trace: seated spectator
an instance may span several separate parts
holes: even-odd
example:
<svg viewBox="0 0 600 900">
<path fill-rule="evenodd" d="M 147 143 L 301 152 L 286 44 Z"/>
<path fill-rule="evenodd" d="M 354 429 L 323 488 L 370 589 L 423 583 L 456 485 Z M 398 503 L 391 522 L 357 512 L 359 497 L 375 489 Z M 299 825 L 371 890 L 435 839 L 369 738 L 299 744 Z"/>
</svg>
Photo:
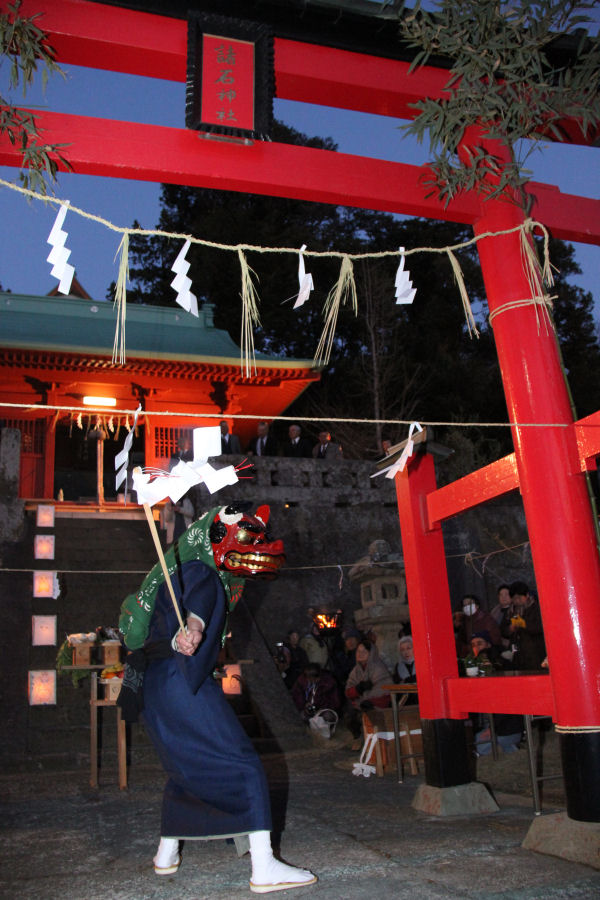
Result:
<svg viewBox="0 0 600 900">
<path fill-rule="evenodd" d="M 333 709 L 337 714 L 340 709 L 340 697 L 337 684 L 332 674 L 322 669 L 318 664 L 309 663 L 296 681 L 292 689 L 292 700 L 306 722 L 322 709 Z"/>
<path fill-rule="evenodd" d="M 512 603 L 512 616 L 504 626 L 503 635 L 510 640 L 515 649 L 512 664 L 514 669 L 523 670 L 539 670 L 546 656 L 545 644 L 540 607 L 537 599 L 530 591 L 525 582 L 518 581 L 511 584 L 509 590 Z"/>
<path fill-rule="evenodd" d="M 378 634 L 372 627 L 366 632 L 364 633 L 364 637 L 369 641 L 372 650 L 376 651 L 379 657 L 389 671 L 392 671 L 394 666 L 393 661 L 389 659 L 385 653 L 380 649 L 381 641 L 378 642 Z"/>
<path fill-rule="evenodd" d="M 368 641 L 365 639 L 358 644 L 356 651 L 356 664 L 350 673 L 346 684 L 345 695 L 352 705 L 354 715 L 349 716 L 348 725 L 356 738 L 360 734 L 361 726 L 361 713 L 372 708 L 387 708 L 390 704 L 390 694 L 382 689 L 382 685 L 391 682 L 391 675 L 377 654 Z"/>
<path fill-rule="evenodd" d="M 306 652 L 299 644 L 300 639 L 299 632 L 293 628 L 288 633 L 282 647 L 283 655 L 285 659 L 284 667 L 280 667 L 286 687 L 291 690 L 299 676 L 300 676 L 309 662 Z"/>
<path fill-rule="evenodd" d="M 499 649 L 491 644 L 489 632 L 485 630 L 474 634 L 471 640 L 471 649 L 464 661 L 465 668 L 478 668 L 478 675 L 490 675 L 502 668 L 500 660 Z"/>
<path fill-rule="evenodd" d="M 329 654 L 327 645 L 321 634 L 320 630 L 317 624 L 313 622 L 311 626 L 310 632 L 302 637 L 299 643 L 300 647 L 305 651 L 309 662 L 318 664 L 321 668 L 325 667 L 328 661 Z"/>
<path fill-rule="evenodd" d="M 497 599 L 498 601 L 494 607 L 490 610 L 490 614 L 500 627 L 505 617 L 506 612 L 510 610 L 511 602 L 509 587 L 507 584 L 501 584 L 497 590 Z"/>
<path fill-rule="evenodd" d="M 416 683 L 415 661 L 412 636 L 409 635 L 401 637 L 398 641 L 398 649 L 399 659 L 394 669 L 393 676 L 394 683 Z"/>
<path fill-rule="evenodd" d="M 340 685 L 344 690 L 349 675 L 356 664 L 356 649 L 361 639 L 361 633 L 358 629 L 351 627 L 347 627 L 342 630 L 343 647 L 335 654 L 334 661 L 334 671 Z"/>
<path fill-rule="evenodd" d="M 416 676 L 413 640 L 410 635 L 400 637 L 398 641 L 398 651 L 399 659 L 394 668 L 393 675 L 393 679 L 394 683 L 399 684 L 405 683 L 416 684 Z M 418 703 L 418 698 L 416 694 L 411 694 L 406 701 L 407 705 L 413 705 Z"/>
<path fill-rule="evenodd" d="M 480 600 L 474 595 L 464 595 L 462 603 L 463 619 L 458 631 L 458 655 L 464 658 L 470 651 L 471 639 L 476 632 L 487 631 L 490 636 L 490 643 L 495 646 L 501 647 L 501 635 L 498 625 L 491 616 L 480 609 Z"/>
</svg>

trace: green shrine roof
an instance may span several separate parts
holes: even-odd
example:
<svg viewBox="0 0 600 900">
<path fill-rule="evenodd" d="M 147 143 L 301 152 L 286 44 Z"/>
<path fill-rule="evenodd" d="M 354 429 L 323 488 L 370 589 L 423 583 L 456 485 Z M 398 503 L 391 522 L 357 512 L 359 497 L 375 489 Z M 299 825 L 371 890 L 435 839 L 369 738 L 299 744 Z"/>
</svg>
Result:
<svg viewBox="0 0 600 900">
<path fill-rule="evenodd" d="M 0 347 L 6 348 L 108 355 L 112 355 L 117 315 L 111 302 L 49 296 L 43 297 L 0 292 Z M 125 350 L 128 357 L 239 364 L 241 351 L 225 331 L 214 327 L 212 306 L 205 303 L 197 318 L 180 308 L 127 304 L 125 327 Z M 257 362 L 263 367 L 312 368 L 312 361 L 276 358 L 256 353 Z"/>
</svg>

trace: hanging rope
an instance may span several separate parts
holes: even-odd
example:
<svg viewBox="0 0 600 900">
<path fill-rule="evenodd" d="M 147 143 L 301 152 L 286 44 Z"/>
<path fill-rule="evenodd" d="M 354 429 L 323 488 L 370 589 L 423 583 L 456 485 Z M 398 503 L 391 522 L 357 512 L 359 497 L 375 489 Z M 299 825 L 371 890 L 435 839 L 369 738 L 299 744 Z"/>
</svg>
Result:
<svg viewBox="0 0 600 900">
<path fill-rule="evenodd" d="M 260 326 L 257 292 L 252 277 L 255 273 L 248 265 L 245 253 L 249 251 L 258 253 L 297 254 L 297 247 L 266 247 L 248 244 L 231 245 L 198 238 L 188 234 L 168 232 L 156 229 L 124 228 L 72 205 L 68 202 L 47 196 L 0 179 L 0 184 L 25 196 L 58 205 L 68 205 L 71 212 L 121 234 L 119 270 L 115 292 L 115 304 L 117 316 L 113 349 L 113 364 L 125 364 L 126 287 L 129 275 L 128 259 L 129 235 L 162 237 L 174 240 L 181 240 L 201 246 L 237 253 L 241 268 L 242 290 L 241 364 L 245 377 L 250 377 L 256 366 L 254 351 L 254 329 Z M 466 321 L 470 336 L 479 336 L 461 269 L 453 251 L 473 246 L 481 239 L 516 233 L 520 233 L 522 265 L 530 287 L 530 303 L 534 305 L 539 329 L 542 321 L 547 329 L 554 327 L 546 305 L 553 299 L 544 294 L 542 283 L 553 284 L 549 254 L 549 236 L 546 228 L 540 223 L 528 218 L 521 224 L 499 232 L 485 232 L 463 242 L 439 248 L 428 246 L 402 250 L 404 258 L 415 253 L 446 253 L 449 257 L 460 294 Z M 329 362 L 340 308 L 349 301 L 355 315 L 359 312 L 353 269 L 353 260 L 397 257 L 397 250 L 359 253 L 353 254 L 341 251 L 303 251 L 305 256 L 332 258 L 341 258 L 340 276 L 328 295 L 324 305 L 324 327 L 315 353 L 314 364 L 322 367 Z M 544 237 L 542 267 L 538 260 L 533 239 L 534 229 L 540 229 Z"/>
<path fill-rule="evenodd" d="M 299 423 L 355 424 L 368 426 L 377 425 L 411 425 L 413 420 L 375 418 L 327 417 L 314 417 L 277 415 L 270 418 L 279 421 Z M 420 420 L 420 424 L 424 426 L 439 427 L 510 428 L 514 427 L 525 428 L 573 428 L 573 423 L 486 422 L 475 421 L 470 422 L 447 420 Z M 14 408 L 28 410 L 41 410 L 46 411 L 57 410 L 66 412 L 87 413 L 94 407 L 80 407 L 49 404 L 15 403 L 0 400 L 0 408 Z M 197 420 L 218 418 L 215 413 L 186 412 L 163 410 L 152 410 L 152 417 L 168 417 L 187 418 Z M 265 414 L 233 413 L 227 416 L 234 420 L 265 421 Z M 112 414 L 135 415 L 135 409 L 113 409 Z M 98 407 L 97 411 L 105 413 L 105 409 Z"/>
</svg>

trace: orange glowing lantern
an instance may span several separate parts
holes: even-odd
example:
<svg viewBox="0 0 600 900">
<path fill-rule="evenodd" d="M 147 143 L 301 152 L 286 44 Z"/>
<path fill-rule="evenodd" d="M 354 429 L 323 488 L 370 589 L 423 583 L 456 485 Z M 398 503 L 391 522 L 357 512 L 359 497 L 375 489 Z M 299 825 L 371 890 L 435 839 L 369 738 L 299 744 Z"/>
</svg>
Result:
<svg viewBox="0 0 600 900">
<path fill-rule="evenodd" d="M 57 615 L 34 615 L 32 618 L 32 646 L 56 646 L 57 624 Z"/>
<path fill-rule="evenodd" d="M 29 705 L 56 705 L 56 672 L 53 670 L 31 670 L 29 673 Z"/>
<path fill-rule="evenodd" d="M 37 517 L 36 519 L 37 527 L 54 527 L 55 513 L 54 505 L 39 505 L 37 508 Z"/>
<path fill-rule="evenodd" d="M 55 547 L 55 536 L 42 534 L 43 535 L 36 535 L 34 541 L 34 553 L 35 559 L 54 559 Z"/>
<path fill-rule="evenodd" d="M 40 597 L 51 598 L 55 596 L 56 572 L 50 571 L 34 571 L 33 576 L 33 597 Z"/>
<path fill-rule="evenodd" d="M 237 664 L 228 664 L 224 666 L 224 676 L 221 680 L 222 688 L 224 693 L 230 695 L 241 695 L 242 693 L 241 666 Z"/>
</svg>

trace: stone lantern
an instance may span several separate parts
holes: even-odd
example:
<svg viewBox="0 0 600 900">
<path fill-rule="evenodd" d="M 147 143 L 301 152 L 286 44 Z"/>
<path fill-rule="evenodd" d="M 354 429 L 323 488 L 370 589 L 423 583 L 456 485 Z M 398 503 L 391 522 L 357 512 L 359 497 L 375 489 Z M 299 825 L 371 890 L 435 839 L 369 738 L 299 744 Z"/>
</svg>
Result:
<svg viewBox="0 0 600 900">
<path fill-rule="evenodd" d="M 361 585 L 361 608 L 355 612 L 354 617 L 357 627 L 365 633 L 372 629 L 377 636 L 377 646 L 381 656 L 390 668 L 394 666 L 397 660 L 397 637 L 400 627 L 409 620 L 409 610 L 406 601 L 406 589 L 404 563 L 401 554 L 392 552 L 389 543 L 384 540 L 376 540 L 369 545 L 367 555 L 359 560 L 349 571 L 350 581 Z"/>
</svg>

